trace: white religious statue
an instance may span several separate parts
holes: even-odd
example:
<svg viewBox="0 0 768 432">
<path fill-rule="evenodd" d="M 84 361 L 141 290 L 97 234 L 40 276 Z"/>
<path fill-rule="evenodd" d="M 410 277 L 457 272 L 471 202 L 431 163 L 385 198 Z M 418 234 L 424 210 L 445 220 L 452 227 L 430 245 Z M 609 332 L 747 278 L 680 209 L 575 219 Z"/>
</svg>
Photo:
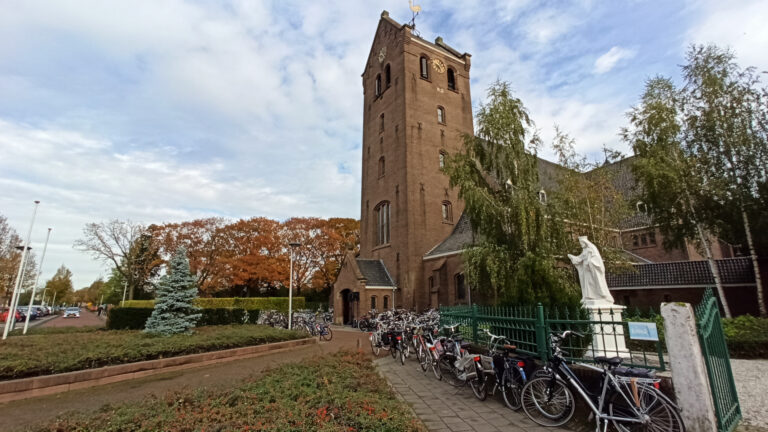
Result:
<svg viewBox="0 0 768 432">
<path fill-rule="evenodd" d="M 588 240 L 587 236 L 582 236 L 578 238 L 580 244 L 583 249 L 579 256 L 568 254 L 568 256 L 578 271 L 584 304 L 614 304 L 614 300 L 608 289 L 605 277 L 605 266 L 600 254 L 596 246 Z"/>
</svg>

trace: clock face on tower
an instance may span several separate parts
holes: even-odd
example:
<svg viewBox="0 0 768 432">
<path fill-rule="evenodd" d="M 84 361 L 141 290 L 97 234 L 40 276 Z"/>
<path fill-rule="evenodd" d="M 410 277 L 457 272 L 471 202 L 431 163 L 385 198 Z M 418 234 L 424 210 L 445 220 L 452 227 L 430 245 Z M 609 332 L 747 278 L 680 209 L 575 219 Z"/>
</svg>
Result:
<svg viewBox="0 0 768 432">
<path fill-rule="evenodd" d="M 444 73 L 446 69 L 446 64 L 445 66 L 444 62 L 439 59 L 433 59 L 432 62 L 433 69 L 439 73 Z"/>
</svg>

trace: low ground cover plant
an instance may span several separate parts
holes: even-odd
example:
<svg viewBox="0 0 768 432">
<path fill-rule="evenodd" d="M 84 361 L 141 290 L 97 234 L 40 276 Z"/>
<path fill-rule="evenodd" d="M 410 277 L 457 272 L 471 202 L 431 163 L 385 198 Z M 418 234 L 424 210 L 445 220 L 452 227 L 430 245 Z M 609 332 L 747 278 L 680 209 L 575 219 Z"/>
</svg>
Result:
<svg viewBox="0 0 768 432">
<path fill-rule="evenodd" d="M 735 318 L 723 320 L 723 327 L 731 357 L 736 358 L 768 358 L 768 319 L 764 318 L 759 318 L 748 315 L 744 315 Z"/>
<path fill-rule="evenodd" d="M 237 388 L 217 391 L 199 389 L 170 393 L 141 402 L 105 408 L 97 413 L 68 415 L 35 430 L 39 432 L 64 431 L 186 431 L 317 431 L 338 432 L 374 431 L 378 432 L 427 431 L 403 401 L 398 400 L 383 378 L 377 374 L 370 360 L 363 353 L 341 352 L 336 354 L 281 366 L 258 378 L 252 379 Z"/>
<path fill-rule="evenodd" d="M 7 339 L 0 347 L 0 380 L 5 380 L 45 375 L 162 358 L 297 339 L 307 336 L 303 333 L 259 325 L 227 325 L 196 328 L 194 333 L 168 336 L 152 336 L 136 330 L 101 330 L 86 328 L 82 331 L 35 331 L 23 337 L 15 336 Z"/>
</svg>

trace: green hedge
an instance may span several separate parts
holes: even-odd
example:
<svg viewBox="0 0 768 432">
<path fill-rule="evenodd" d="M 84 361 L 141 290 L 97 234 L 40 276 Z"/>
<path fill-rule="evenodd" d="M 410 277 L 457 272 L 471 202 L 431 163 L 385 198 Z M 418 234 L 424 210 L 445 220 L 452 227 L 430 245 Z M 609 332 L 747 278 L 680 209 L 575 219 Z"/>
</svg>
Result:
<svg viewBox="0 0 768 432">
<path fill-rule="evenodd" d="M 122 330 L 126 329 L 131 330 L 139 330 L 144 329 L 145 323 L 152 313 L 154 309 L 145 307 L 117 307 L 119 308 L 114 308 L 109 311 L 106 325 L 107 329 L 114 330 Z"/>
<path fill-rule="evenodd" d="M 744 315 L 731 319 L 723 319 L 722 323 L 730 354 L 732 358 L 768 358 L 768 319 L 764 318 L 758 318 L 748 315 Z"/>
<path fill-rule="evenodd" d="M 201 310 L 202 315 L 196 326 L 208 326 L 238 324 L 254 324 L 258 318 L 259 313 L 259 309 L 217 308 L 206 308 Z M 109 313 L 106 328 L 112 330 L 139 330 L 144 329 L 146 321 L 152 313 L 153 309 L 142 307 L 124 307 L 112 309 Z"/>
<path fill-rule="evenodd" d="M 204 309 L 213 308 L 233 308 L 251 310 L 276 310 L 287 314 L 289 299 L 286 297 L 250 297 L 248 298 L 199 298 L 195 299 L 195 305 Z M 123 308 L 154 308 L 154 300 L 130 300 L 124 302 Z M 303 309 L 307 306 L 304 297 L 293 297 L 293 309 Z"/>
</svg>

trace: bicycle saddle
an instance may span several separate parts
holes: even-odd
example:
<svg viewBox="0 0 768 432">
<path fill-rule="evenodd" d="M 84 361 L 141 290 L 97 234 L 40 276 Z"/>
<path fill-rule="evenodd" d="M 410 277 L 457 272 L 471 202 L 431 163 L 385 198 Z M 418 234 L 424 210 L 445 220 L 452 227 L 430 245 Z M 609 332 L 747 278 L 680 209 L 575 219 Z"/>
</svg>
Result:
<svg viewBox="0 0 768 432">
<path fill-rule="evenodd" d="M 505 344 L 504 346 L 503 344 L 503 349 L 505 350 L 512 351 L 516 350 L 517 347 L 514 345 Z"/>
<path fill-rule="evenodd" d="M 603 356 L 598 356 L 593 359 L 598 363 L 606 364 L 612 367 L 616 367 L 622 364 L 622 357 L 614 357 L 610 358 Z"/>
</svg>

